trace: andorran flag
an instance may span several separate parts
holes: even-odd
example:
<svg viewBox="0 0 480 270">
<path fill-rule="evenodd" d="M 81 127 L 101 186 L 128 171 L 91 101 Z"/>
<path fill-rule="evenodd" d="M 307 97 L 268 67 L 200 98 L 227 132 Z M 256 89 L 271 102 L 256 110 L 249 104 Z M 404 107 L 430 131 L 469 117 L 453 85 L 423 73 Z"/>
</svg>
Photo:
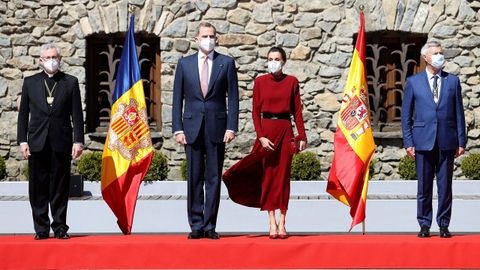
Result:
<svg viewBox="0 0 480 270">
<path fill-rule="evenodd" d="M 364 221 L 368 186 L 369 172 L 369 165 L 375 150 L 375 146 L 370 122 L 368 96 L 368 87 L 366 79 L 366 66 L 364 24 L 364 15 L 362 10 L 360 16 L 360 28 L 354 51 L 339 113 L 337 127 L 334 137 L 334 156 L 328 181 L 327 188 L 327 192 L 340 201 L 350 207 L 350 214 L 353 220 L 351 225 L 350 230 L 356 225 Z"/>
<path fill-rule="evenodd" d="M 153 155 L 153 151 L 148 121 L 144 92 L 137 55 L 134 34 L 134 17 L 131 16 L 130 23 L 117 72 L 114 92 L 112 96 L 111 119 L 102 157 L 102 179 L 101 184 L 102 194 L 104 199 L 118 219 L 117 223 L 124 234 L 131 234 L 134 213 L 139 187 L 149 167 Z"/>
</svg>

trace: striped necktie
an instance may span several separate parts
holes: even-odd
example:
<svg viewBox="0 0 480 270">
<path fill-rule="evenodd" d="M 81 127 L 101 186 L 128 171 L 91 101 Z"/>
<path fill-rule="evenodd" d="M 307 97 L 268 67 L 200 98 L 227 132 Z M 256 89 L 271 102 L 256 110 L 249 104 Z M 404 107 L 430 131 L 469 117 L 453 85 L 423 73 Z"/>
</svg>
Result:
<svg viewBox="0 0 480 270">
<path fill-rule="evenodd" d="M 439 76 L 435 75 L 433 77 L 432 91 L 433 89 L 433 95 L 435 103 L 438 103 L 438 77 Z"/>
</svg>

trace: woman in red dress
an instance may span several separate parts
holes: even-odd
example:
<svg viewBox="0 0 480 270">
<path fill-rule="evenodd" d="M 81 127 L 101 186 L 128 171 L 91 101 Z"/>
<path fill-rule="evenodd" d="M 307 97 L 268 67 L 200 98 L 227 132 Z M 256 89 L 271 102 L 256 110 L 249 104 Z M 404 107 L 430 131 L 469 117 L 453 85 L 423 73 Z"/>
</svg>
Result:
<svg viewBox="0 0 480 270">
<path fill-rule="evenodd" d="M 281 47 L 272 47 L 267 54 L 269 73 L 256 78 L 254 84 L 253 95 L 252 116 L 257 137 L 251 153 L 242 159 L 225 172 L 223 178 L 229 193 L 230 198 L 235 202 L 246 206 L 255 207 L 268 211 L 270 226 L 269 234 L 271 239 L 278 238 L 284 239 L 288 237 L 285 227 L 285 223 L 290 193 L 290 179 L 291 165 L 293 154 L 306 148 L 306 136 L 304 126 L 298 80 L 293 76 L 284 74 L 282 70 L 286 62 L 286 53 Z M 292 115 L 299 135 L 294 138 L 291 121 Z M 280 218 L 277 224 L 275 210 L 280 210 Z"/>
</svg>

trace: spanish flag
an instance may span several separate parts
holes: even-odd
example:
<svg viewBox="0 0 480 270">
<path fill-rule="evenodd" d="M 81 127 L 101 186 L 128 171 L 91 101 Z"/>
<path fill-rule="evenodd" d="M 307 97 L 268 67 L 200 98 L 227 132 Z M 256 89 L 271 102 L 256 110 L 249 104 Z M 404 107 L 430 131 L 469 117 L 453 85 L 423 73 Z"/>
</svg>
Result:
<svg viewBox="0 0 480 270">
<path fill-rule="evenodd" d="M 356 225 L 364 221 L 368 186 L 369 172 L 369 165 L 375 150 L 375 146 L 370 121 L 368 95 L 368 86 L 366 78 L 365 34 L 364 33 L 364 15 L 362 10 L 360 13 L 360 28 L 354 51 L 339 113 L 337 127 L 334 138 L 334 156 L 328 181 L 327 188 L 327 192 L 346 205 L 350 207 L 350 214 L 353 220 L 351 225 L 350 230 Z"/>
<path fill-rule="evenodd" d="M 102 175 L 101 184 L 102 194 L 104 199 L 118 219 L 117 223 L 124 234 L 131 234 L 134 213 L 139 187 L 149 167 L 153 155 L 153 151 L 146 108 L 143 85 L 141 77 L 134 36 L 134 16 L 130 16 L 130 23 L 117 72 L 114 92 L 112 96 L 111 119 L 102 157 Z"/>
</svg>

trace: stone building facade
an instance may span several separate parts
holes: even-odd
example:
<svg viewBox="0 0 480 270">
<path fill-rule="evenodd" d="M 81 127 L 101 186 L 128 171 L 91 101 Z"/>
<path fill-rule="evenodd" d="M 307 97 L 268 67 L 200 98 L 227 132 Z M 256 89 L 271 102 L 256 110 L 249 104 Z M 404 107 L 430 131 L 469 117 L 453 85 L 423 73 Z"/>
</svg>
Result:
<svg viewBox="0 0 480 270">
<path fill-rule="evenodd" d="M 183 148 L 177 145 L 172 137 L 171 122 L 171 108 L 174 71 L 179 57 L 196 52 L 196 46 L 192 39 L 198 24 L 201 20 L 209 21 L 216 25 L 219 36 L 217 51 L 235 57 L 238 70 L 241 111 L 238 136 L 227 148 L 227 167 L 250 151 L 255 135 L 250 113 L 253 82 L 255 77 L 266 72 L 266 53 L 271 46 L 280 45 L 286 49 L 288 57 L 286 72 L 295 75 L 300 82 L 308 140 L 308 150 L 317 154 L 322 164 L 322 178 L 327 179 L 333 154 L 333 138 L 342 94 L 359 25 L 359 5 L 365 6 L 366 34 L 393 32 L 400 37 L 411 33 L 423 35 L 425 39 L 433 38 L 443 42 L 447 58 L 446 71 L 459 75 L 462 84 L 468 131 L 467 154 L 478 151 L 480 147 L 480 1 L 470 0 L 231 0 L 184 1 L 162 0 L 0 0 L 0 154 L 6 158 L 9 179 L 24 179 L 21 172 L 26 163 L 21 158 L 16 141 L 17 114 L 23 78 L 38 71 L 39 48 L 45 42 L 56 42 L 62 49 L 63 59 L 62 70 L 78 77 L 84 102 L 89 78 L 86 71 L 87 38 L 94 34 L 106 34 L 126 32 L 128 23 L 128 3 L 135 6 L 136 32 L 159 36 L 161 67 L 160 73 L 161 105 L 161 124 L 157 133 L 161 139 L 155 146 L 169 157 L 171 169 L 169 179 L 180 179 L 179 165 L 184 156 Z M 375 179 L 399 179 L 397 168 L 399 159 L 405 154 L 401 146 L 401 135 L 397 132 L 378 132 L 375 136 L 377 147 L 375 157 L 377 161 Z M 86 134 L 86 149 L 101 150 L 103 146 Z M 457 167 L 454 177 L 463 178 L 461 172 Z"/>
</svg>

